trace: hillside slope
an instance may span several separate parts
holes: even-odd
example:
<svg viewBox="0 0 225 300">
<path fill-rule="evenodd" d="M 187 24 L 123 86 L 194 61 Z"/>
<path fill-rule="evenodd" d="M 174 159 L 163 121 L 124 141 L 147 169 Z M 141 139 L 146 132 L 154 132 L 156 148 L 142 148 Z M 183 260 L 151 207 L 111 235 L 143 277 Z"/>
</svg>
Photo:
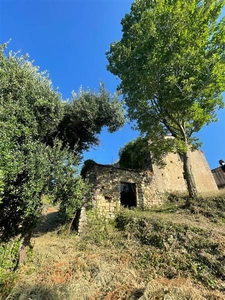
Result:
<svg viewBox="0 0 225 300">
<path fill-rule="evenodd" d="M 200 299 L 219 300 L 225 299 L 225 197 L 221 196 L 216 198 L 198 199 L 188 209 L 184 205 L 184 200 L 173 196 L 163 207 L 146 211 L 122 209 L 114 221 L 108 221 L 94 212 L 89 212 L 87 226 L 81 236 L 74 234 L 67 235 L 61 226 L 54 229 L 57 219 L 57 212 L 51 212 L 53 218 L 47 218 L 48 223 L 41 226 L 31 240 L 33 248 L 26 264 L 20 267 L 15 286 L 8 299 L 36 299 L 95 300 L 100 299 L 111 300 L 128 299 L 132 300 L 139 299 L 143 300 L 152 299 Z M 48 226 L 52 230 L 47 232 Z"/>
</svg>

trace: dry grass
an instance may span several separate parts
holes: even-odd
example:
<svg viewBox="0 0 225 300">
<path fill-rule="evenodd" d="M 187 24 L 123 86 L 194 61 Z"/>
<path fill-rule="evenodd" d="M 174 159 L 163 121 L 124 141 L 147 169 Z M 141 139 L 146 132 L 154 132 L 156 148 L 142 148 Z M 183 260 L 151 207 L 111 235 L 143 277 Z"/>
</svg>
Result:
<svg viewBox="0 0 225 300">
<path fill-rule="evenodd" d="M 43 236 L 31 239 L 34 247 L 33 250 L 32 260 L 28 263 L 20 268 L 19 275 L 19 286 L 45 285 L 57 291 L 58 296 L 62 299 L 125 299 L 132 290 L 143 287 L 137 271 L 129 267 L 129 261 L 115 249 L 100 248 L 89 245 L 85 251 L 79 249 L 85 246 L 80 244 L 78 236 L 66 237 L 58 236 L 53 233 L 48 233 Z"/>
<path fill-rule="evenodd" d="M 212 291 L 212 292 L 207 291 L 200 286 L 194 286 L 190 279 L 185 279 L 181 278 L 175 279 L 170 280 L 166 278 L 158 278 L 157 280 L 153 280 L 148 283 L 144 292 L 143 296 L 138 299 L 141 300 L 154 300 L 158 299 L 169 300 L 202 300 L 207 299 L 224 300 L 223 294 Z"/>
<path fill-rule="evenodd" d="M 225 277 L 225 228 L 223 218 L 216 210 L 211 209 L 211 213 L 208 217 L 205 213 L 208 209 L 207 203 L 194 205 L 190 211 L 182 207 L 178 201 L 163 207 L 159 210 L 145 211 L 125 211 L 121 213 L 120 218 L 124 223 L 116 223 L 120 230 L 115 228 L 115 224 L 111 224 L 94 214 L 89 215 L 89 224 L 81 236 L 73 234 L 67 235 L 57 229 L 48 233 L 46 229 L 37 233 L 32 239 L 33 250 L 28 262 L 20 267 L 16 286 L 8 299 L 26 300 L 24 299 L 49 300 L 57 299 L 64 300 L 137 300 L 157 299 L 172 300 L 193 300 L 197 299 L 220 300 L 225 299 L 225 286 L 224 281 Z M 51 218 L 51 230 L 54 222 Z"/>
</svg>

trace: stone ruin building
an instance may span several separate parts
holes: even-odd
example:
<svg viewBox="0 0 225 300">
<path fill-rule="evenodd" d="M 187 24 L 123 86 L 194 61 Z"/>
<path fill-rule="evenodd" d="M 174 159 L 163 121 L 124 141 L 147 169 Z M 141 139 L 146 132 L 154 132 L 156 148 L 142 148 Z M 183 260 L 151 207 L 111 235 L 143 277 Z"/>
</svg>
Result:
<svg viewBox="0 0 225 300">
<path fill-rule="evenodd" d="M 125 169 L 115 165 L 104 165 L 93 163 L 86 172 L 85 176 L 92 185 L 92 203 L 93 207 L 103 212 L 107 216 L 113 216 L 116 210 L 121 206 L 146 208 L 162 204 L 165 194 L 183 194 L 187 193 L 187 185 L 184 177 L 182 161 L 179 154 L 171 153 L 165 157 L 165 168 L 161 168 L 154 164 L 150 165 L 148 169 L 139 171 L 130 169 Z M 206 160 L 203 152 L 199 150 L 191 152 L 190 158 L 192 166 L 192 171 L 196 184 L 197 192 L 201 195 L 207 194 L 218 190 L 215 180 Z"/>
</svg>

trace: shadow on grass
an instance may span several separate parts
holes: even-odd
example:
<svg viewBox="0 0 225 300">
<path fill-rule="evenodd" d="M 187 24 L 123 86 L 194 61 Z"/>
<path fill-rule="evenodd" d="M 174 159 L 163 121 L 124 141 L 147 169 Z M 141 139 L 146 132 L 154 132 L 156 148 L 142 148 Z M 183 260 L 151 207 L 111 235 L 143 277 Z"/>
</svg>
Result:
<svg viewBox="0 0 225 300">
<path fill-rule="evenodd" d="M 142 296 L 143 296 L 145 289 L 143 288 L 139 289 L 135 289 L 132 293 L 128 298 L 130 300 L 137 300 Z"/>
<path fill-rule="evenodd" d="M 42 285 L 33 285 L 35 286 L 30 286 L 18 287 L 14 289 L 11 293 L 6 299 L 7 300 L 18 300 L 22 299 L 36 300 L 57 300 L 59 299 L 57 295 L 54 290 L 46 286 Z"/>
<path fill-rule="evenodd" d="M 164 207 L 158 207 L 154 209 L 151 209 L 152 212 L 165 213 L 176 213 L 177 211 L 181 211 L 186 209 L 187 208 L 185 204 L 181 204 L 177 205 Z"/>
<path fill-rule="evenodd" d="M 59 229 L 60 224 L 59 219 L 59 215 L 58 211 L 54 211 L 52 212 L 48 212 L 47 214 L 43 215 L 40 216 L 37 226 L 34 232 L 34 235 L 40 235 L 48 232 L 57 230 L 58 227 Z"/>
</svg>

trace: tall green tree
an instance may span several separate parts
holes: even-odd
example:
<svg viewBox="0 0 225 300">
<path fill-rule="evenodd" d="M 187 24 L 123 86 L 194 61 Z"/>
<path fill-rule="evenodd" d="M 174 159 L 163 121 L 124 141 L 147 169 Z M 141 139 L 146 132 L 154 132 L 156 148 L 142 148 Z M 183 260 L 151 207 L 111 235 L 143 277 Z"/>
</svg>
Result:
<svg viewBox="0 0 225 300">
<path fill-rule="evenodd" d="M 183 157 L 184 171 L 186 175 L 188 190 L 191 197 L 196 197 L 196 186 L 191 170 L 191 166 L 189 156 L 191 148 L 199 147 L 198 140 L 195 135 L 204 125 L 217 120 L 216 115 L 217 110 L 224 107 L 221 93 L 225 90 L 225 17 L 219 19 L 221 11 L 225 4 L 225 0 L 173 0 L 169 1 L 163 0 L 136 0 L 132 5 L 129 13 L 121 21 L 123 34 L 121 40 L 110 45 L 110 50 L 106 53 L 109 62 L 108 70 L 120 78 L 121 82 L 118 88 L 122 91 L 126 103 L 128 107 L 128 114 L 131 120 L 136 120 L 138 129 L 149 138 L 152 157 L 159 162 L 166 153 L 177 150 Z M 166 134 L 174 138 L 165 138 Z"/>
<path fill-rule="evenodd" d="M 60 207 L 68 219 L 81 204 L 86 186 L 78 173 L 78 167 L 81 153 L 97 143 L 98 136 L 103 126 L 107 126 L 111 132 L 116 130 L 124 124 L 123 110 L 117 97 L 112 98 L 102 85 L 99 94 L 81 91 L 78 96 L 73 95 L 73 99 L 68 102 L 63 101 L 58 91 L 54 89 L 47 73 L 42 72 L 29 61 L 29 57 L 10 52 L 6 54 L 6 44 L 0 46 L 0 240 L 6 240 L 14 236 L 26 236 L 31 233 L 40 214 L 42 195 L 51 193 L 51 197 L 61 203 Z"/>
<path fill-rule="evenodd" d="M 47 74 L 39 72 L 38 68 L 33 66 L 26 56 L 21 56 L 11 52 L 6 56 L 4 51 L 7 45 L 2 45 L 0 49 L 0 240 L 6 240 L 15 236 L 19 236 L 24 237 L 32 233 L 32 231 L 40 214 L 41 204 L 41 198 L 43 194 L 51 193 L 52 196 L 62 201 L 69 201 L 73 198 L 74 209 L 79 206 L 82 200 L 79 189 L 82 185 L 79 180 L 78 171 L 75 167 L 78 163 L 77 158 L 64 147 L 61 141 L 55 140 L 51 148 L 45 142 L 46 136 L 51 135 L 56 131 L 59 122 L 62 118 L 63 108 L 60 94 L 54 90 Z M 63 194 L 65 196 L 63 200 L 59 196 Z"/>
</svg>

